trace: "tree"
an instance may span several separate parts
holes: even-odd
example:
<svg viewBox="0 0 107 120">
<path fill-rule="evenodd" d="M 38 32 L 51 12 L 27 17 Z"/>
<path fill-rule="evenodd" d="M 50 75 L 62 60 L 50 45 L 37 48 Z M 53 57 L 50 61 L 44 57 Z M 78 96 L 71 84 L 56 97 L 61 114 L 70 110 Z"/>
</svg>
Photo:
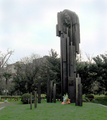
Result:
<svg viewBox="0 0 107 120">
<path fill-rule="evenodd" d="M 0 91 L 1 95 L 4 88 L 2 78 L 3 73 L 6 72 L 5 69 L 5 68 L 7 65 L 7 63 L 14 51 L 7 49 L 7 53 L 2 53 L 0 50 Z"/>
<path fill-rule="evenodd" d="M 3 78 L 4 76 L 6 80 L 6 94 L 7 96 L 7 92 L 8 82 L 11 76 L 11 74 L 9 73 L 4 72 L 3 74 Z"/>
<path fill-rule="evenodd" d="M 30 57 L 26 57 L 21 60 L 24 60 L 20 63 L 22 64 L 18 63 L 16 66 L 17 72 L 18 73 L 14 76 L 13 81 L 15 89 L 15 90 L 19 91 L 23 94 L 29 92 L 29 93 L 32 92 L 37 89 L 37 81 L 39 74 L 40 64 L 39 64 L 35 62 L 34 64 L 34 60 L 37 58 L 34 56 L 34 53 L 32 57 L 32 54 Z"/>
<path fill-rule="evenodd" d="M 103 89 L 107 90 L 107 54 L 102 54 L 100 55 L 99 55 L 93 58 L 89 58 L 91 57 L 87 55 L 88 61 L 86 62 L 81 62 L 77 61 L 77 73 L 79 73 L 82 81 L 83 89 L 83 93 L 87 94 L 88 93 L 94 93 L 95 91 L 94 87 L 95 89 L 95 85 L 97 88 L 96 92 L 100 94 L 103 91 L 105 90 Z M 94 62 L 91 61 L 93 60 Z"/>
<path fill-rule="evenodd" d="M 2 70 L 4 66 L 6 66 L 8 61 L 10 57 L 13 53 L 14 51 L 7 49 L 7 53 L 6 54 L 2 54 L 0 51 L 0 58 L 1 56 L 0 63 L 0 73 L 1 71 Z"/>
<path fill-rule="evenodd" d="M 61 74 L 60 69 L 60 58 L 58 58 L 58 55 L 56 51 L 52 49 L 49 51 L 49 56 L 47 56 L 47 62 L 43 64 L 41 71 L 42 85 L 42 92 L 43 90 L 46 94 L 47 82 L 47 68 L 49 68 L 49 71 L 50 81 L 54 81 L 52 82 L 56 83 L 56 88 L 57 94 L 56 92 L 57 97 L 56 95 L 57 98 L 61 97 L 61 80 L 60 75 L 61 77 L 60 72 Z"/>
<path fill-rule="evenodd" d="M 104 87 L 106 91 L 107 89 L 107 53 L 103 54 L 101 54 L 93 58 L 94 61 L 97 67 L 96 71 L 97 69 L 97 82 L 99 82 L 101 87 L 102 87 L 102 90 L 104 90 Z"/>
<path fill-rule="evenodd" d="M 90 82 L 88 75 L 88 64 L 87 63 L 83 63 L 79 62 L 80 63 L 77 62 L 76 66 L 77 74 L 79 74 L 80 75 L 83 88 L 82 87 L 83 91 L 83 95 L 85 92 L 87 94 L 88 93 L 90 88 L 90 84 L 87 82 Z"/>
<path fill-rule="evenodd" d="M 77 73 L 78 74 L 80 75 L 82 84 L 83 94 L 86 94 L 94 92 L 92 91 L 92 87 L 93 83 L 96 79 L 96 70 L 95 72 L 96 68 L 95 64 L 94 64 L 90 62 L 86 62 L 80 61 L 82 62 L 77 61 L 76 63 L 76 67 Z"/>
</svg>

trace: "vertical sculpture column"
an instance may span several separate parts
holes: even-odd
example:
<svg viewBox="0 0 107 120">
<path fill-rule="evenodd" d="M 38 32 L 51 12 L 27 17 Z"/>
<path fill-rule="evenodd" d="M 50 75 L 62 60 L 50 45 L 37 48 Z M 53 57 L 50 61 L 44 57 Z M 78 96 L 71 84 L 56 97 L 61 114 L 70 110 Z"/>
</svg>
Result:
<svg viewBox="0 0 107 120">
<path fill-rule="evenodd" d="M 32 109 L 32 91 L 30 94 L 30 109 Z"/>
<path fill-rule="evenodd" d="M 79 77 L 79 73 L 78 76 L 76 79 L 76 101 L 75 105 L 78 106 L 82 106 L 82 89 L 81 78 Z"/>
<path fill-rule="evenodd" d="M 35 90 L 34 95 L 35 104 L 34 102 L 34 108 L 37 108 L 37 92 Z"/>
<path fill-rule="evenodd" d="M 49 72 L 49 68 L 47 68 L 47 102 L 49 102 L 50 89 L 50 83 Z"/>
<path fill-rule="evenodd" d="M 79 101 L 78 106 L 82 106 L 82 85 L 81 82 L 78 86 L 79 95 L 78 99 L 79 97 Z"/>
<path fill-rule="evenodd" d="M 53 102 L 56 103 L 56 83 L 54 83 L 53 90 Z"/>
<path fill-rule="evenodd" d="M 80 36 L 79 23 L 79 19 L 76 13 L 69 10 L 65 10 L 63 11 L 58 13 L 58 23 L 56 27 L 56 35 L 60 37 L 61 59 L 61 84 L 62 96 L 67 93 L 68 93 L 68 97 L 70 98 L 70 102 L 73 103 L 75 102 L 76 98 L 76 54 L 79 54 L 79 50 Z"/>
<path fill-rule="evenodd" d="M 53 81 L 50 81 L 50 101 L 52 104 L 53 92 Z"/>
<path fill-rule="evenodd" d="M 62 78 L 61 76 L 62 80 L 62 96 L 66 93 L 68 92 L 68 88 L 67 85 L 68 87 L 67 82 L 68 82 L 67 79 L 67 66 L 66 61 L 67 63 L 66 56 L 67 58 L 66 51 L 66 46 L 67 48 L 66 44 L 66 40 L 62 34 L 61 37 L 61 48 L 64 48 L 62 49 L 61 50 L 61 56 L 62 54 L 61 61 L 62 65 L 60 66 L 62 66 L 61 73 Z"/>
<path fill-rule="evenodd" d="M 38 103 L 41 103 L 41 82 L 39 78 L 38 83 Z"/>
</svg>

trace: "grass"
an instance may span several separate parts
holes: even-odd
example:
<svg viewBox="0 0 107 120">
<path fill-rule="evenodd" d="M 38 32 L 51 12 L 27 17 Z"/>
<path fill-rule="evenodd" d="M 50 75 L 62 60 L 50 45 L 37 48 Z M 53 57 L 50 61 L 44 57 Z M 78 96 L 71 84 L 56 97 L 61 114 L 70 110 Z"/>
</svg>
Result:
<svg viewBox="0 0 107 120">
<path fill-rule="evenodd" d="M 34 104 L 32 105 L 33 109 L 31 111 L 30 109 L 30 105 L 28 104 L 26 105 L 19 102 L 14 103 L 14 105 L 8 106 L 1 110 L 0 111 L 0 120 L 106 120 L 107 118 L 107 107 L 100 106 L 100 105 L 89 102 L 90 103 L 83 103 L 83 106 L 81 107 L 77 106 L 76 107 L 74 103 L 70 104 L 62 105 L 61 102 L 53 103 L 46 103 L 43 99 L 41 104 L 37 104 L 37 108 L 35 110 L 34 105 Z"/>
<path fill-rule="evenodd" d="M 92 100 L 93 103 L 98 103 L 99 104 L 106 105 L 107 107 L 107 96 L 95 96 L 95 99 Z"/>
</svg>

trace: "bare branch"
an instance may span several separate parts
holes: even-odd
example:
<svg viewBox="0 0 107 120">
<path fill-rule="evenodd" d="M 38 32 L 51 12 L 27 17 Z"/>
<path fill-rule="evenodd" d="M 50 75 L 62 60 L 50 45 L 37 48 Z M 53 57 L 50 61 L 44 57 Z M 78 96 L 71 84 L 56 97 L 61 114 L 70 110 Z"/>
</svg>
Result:
<svg viewBox="0 0 107 120">
<path fill-rule="evenodd" d="M 87 58 L 89 63 L 92 63 L 93 57 L 94 54 L 91 55 L 86 53 L 85 54 Z"/>
</svg>

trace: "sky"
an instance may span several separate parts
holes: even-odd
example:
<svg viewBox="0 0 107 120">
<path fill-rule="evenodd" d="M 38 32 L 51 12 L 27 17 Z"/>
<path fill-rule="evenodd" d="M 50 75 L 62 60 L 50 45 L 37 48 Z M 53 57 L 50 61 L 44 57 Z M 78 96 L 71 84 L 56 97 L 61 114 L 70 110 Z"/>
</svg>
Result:
<svg viewBox="0 0 107 120">
<path fill-rule="evenodd" d="M 60 56 L 60 38 L 56 36 L 56 35 L 57 13 L 64 10 L 64 9 L 68 9 L 75 12 L 79 17 L 80 27 L 80 42 L 81 40 L 80 47 L 81 53 L 85 61 L 86 59 L 86 55 L 84 54 L 88 54 L 91 56 L 96 56 L 102 54 L 104 54 L 107 50 L 107 32 L 106 34 L 107 28 L 107 0 L 0 0 L 0 50 L 2 53 L 6 53 L 7 49 L 11 50 L 15 50 L 13 54 L 10 58 L 10 63 L 18 61 L 22 58 L 31 55 L 32 53 L 39 54 L 42 58 L 42 56 L 49 55 L 49 50 L 54 49 Z"/>
</svg>

